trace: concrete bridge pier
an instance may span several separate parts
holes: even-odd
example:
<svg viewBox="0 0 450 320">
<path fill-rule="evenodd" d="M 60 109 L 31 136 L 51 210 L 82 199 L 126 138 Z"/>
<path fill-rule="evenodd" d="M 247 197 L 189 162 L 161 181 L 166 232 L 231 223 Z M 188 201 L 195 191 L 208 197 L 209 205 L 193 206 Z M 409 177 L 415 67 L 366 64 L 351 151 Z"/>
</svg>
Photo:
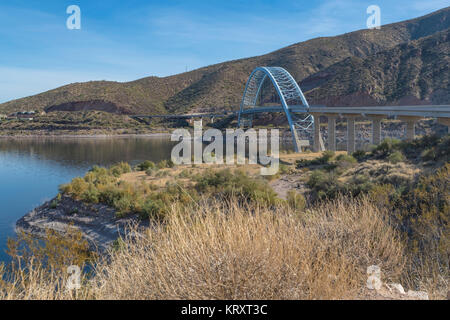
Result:
<svg viewBox="0 0 450 320">
<path fill-rule="evenodd" d="M 422 117 L 408 116 L 404 116 L 397 118 L 399 119 L 406 122 L 406 141 L 410 142 L 414 140 L 415 138 L 415 125 L 418 120 L 422 119 Z"/>
<path fill-rule="evenodd" d="M 337 115 L 333 114 L 325 114 L 328 120 L 328 149 L 331 151 L 336 151 L 336 123 Z"/>
<path fill-rule="evenodd" d="M 449 133 L 450 135 L 450 118 L 438 118 L 437 122 L 442 125 L 447 126 L 447 133 Z"/>
<path fill-rule="evenodd" d="M 381 142 L 381 125 L 382 119 L 385 117 L 381 116 L 376 115 L 372 116 L 369 116 L 369 117 L 372 121 L 372 144 L 377 145 L 379 145 Z"/>
<path fill-rule="evenodd" d="M 355 119 L 360 115 L 352 114 L 348 114 L 350 115 L 346 115 L 347 123 L 347 148 L 348 154 L 353 154 L 356 150 L 356 145 L 355 124 Z"/>
<path fill-rule="evenodd" d="M 324 145 L 320 131 L 320 113 L 312 113 L 310 114 L 314 117 L 313 146 L 313 152 L 318 152 L 323 151 L 325 150 Z"/>
</svg>

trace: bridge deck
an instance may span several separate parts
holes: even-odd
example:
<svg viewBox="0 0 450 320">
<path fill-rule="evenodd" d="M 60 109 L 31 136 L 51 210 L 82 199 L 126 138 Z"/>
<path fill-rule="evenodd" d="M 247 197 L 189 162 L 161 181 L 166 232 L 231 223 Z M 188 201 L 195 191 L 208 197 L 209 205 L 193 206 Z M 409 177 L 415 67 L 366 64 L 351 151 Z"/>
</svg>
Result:
<svg viewBox="0 0 450 320">
<path fill-rule="evenodd" d="M 376 115 L 395 116 L 415 116 L 422 117 L 445 118 L 450 118 L 450 105 L 439 105 L 441 106 L 433 105 L 411 106 L 373 106 L 351 107 L 330 107 L 318 105 L 314 105 L 309 108 L 302 106 L 290 106 L 288 111 L 296 113 L 307 113 L 330 114 L 343 115 L 354 114 L 364 116 Z M 284 111 L 282 106 L 270 106 L 266 107 L 259 107 L 249 108 L 242 111 L 242 114 L 251 114 L 267 112 L 282 112 Z"/>
<path fill-rule="evenodd" d="M 364 116 L 378 115 L 393 116 L 410 116 L 438 118 L 450 118 L 450 105 L 441 105 L 401 106 L 372 106 L 350 107 L 329 107 L 321 105 L 313 105 L 308 108 L 306 106 L 294 105 L 289 107 L 289 111 L 295 113 L 310 113 L 343 115 L 354 114 Z M 240 112 L 229 112 L 224 114 L 216 113 L 181 114 L 175 115 L 133 115 L 132 118 L 152 118 L 175 119 L 187 119 L 207 117 L 222 117 L 236 115 Z M 282 106 L 256 106 L 242 110 L 242 114 L 250 114 L 274 112 L 283 112 L 284 110 Z"/>
<path fill-rule="evenodd" d="M 200 118 L 204 117 L 208 118 L 215 117 L 223 117 L 237 114 L 237 112 L 228 112 L 230 113 L 218 114 L 201 113 L 197 114 L 184 114 L 164 115 L 132 115 L 129 117 L 136 118 L 154 118 L 173 119 L 183 119 Z"/>
</svg>

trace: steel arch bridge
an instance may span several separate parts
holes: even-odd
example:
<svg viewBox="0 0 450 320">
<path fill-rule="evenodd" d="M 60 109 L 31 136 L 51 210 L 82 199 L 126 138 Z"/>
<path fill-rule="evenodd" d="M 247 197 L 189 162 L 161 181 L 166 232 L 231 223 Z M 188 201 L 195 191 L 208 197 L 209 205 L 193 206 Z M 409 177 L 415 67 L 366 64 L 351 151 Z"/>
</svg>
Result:
<svg viewBox="0 0 450 320">
<path fill-rule="evenodd" d="M 246 85 L 238 115 L 238 127 L 245 127 L 246 123 L 242 116 L 248 116 L 247 126 L 251 127 L 253 115 L 257 113 L 268 112 L 284 112 L 287 118 L 292 136 L 294 148 L 296 152 L 301 152 L 301 145 L 299 137 L 299 133 L 303 134 L 310 130 L 314 125 L 314 118 L 309 112 L 310 107 L 302 91 L 292 76 L 284 68 L 278 67 L 257 67 L 251 74 Z M 281 106 L 258 107 L 257 102 L 260 95 L 262 87 L 266 79 L 270 79 L 280 99 Z"/>
</svg>

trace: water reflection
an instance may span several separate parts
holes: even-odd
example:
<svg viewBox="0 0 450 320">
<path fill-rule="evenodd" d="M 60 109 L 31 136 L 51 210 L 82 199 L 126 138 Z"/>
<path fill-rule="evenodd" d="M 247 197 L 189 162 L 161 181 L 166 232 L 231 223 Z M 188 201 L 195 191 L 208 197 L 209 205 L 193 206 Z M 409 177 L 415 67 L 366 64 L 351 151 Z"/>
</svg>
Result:
<svg viewBox="0 0 450 320">
<path fill-rule="evenodd" d="M 35 157 L 41 160 L 45 161 L 49 160 L 77 166 L 94 165 L 92 164 L 106 165 L 122 161 L 134 162 L 149 159 L 153 161 L 160 161 L 168 158 L 174 143 L 170 142 L 168 137 L 163 136 L 161 137 L 145 137 L 89 138 L 54 138 L 50 137 L 38 138 L 0 139 L 0 153 L 5 154 L 15 154 L 22 157 Z"/>
<path fill-rule="evenodd" d="M 14 225 L 17 219 L 45 201 L 50 199 L 57 194 L 59 185 L 68 182 L 74 177 L 82 175 L 94 165 L 108 166 L 117 162 L 124 161 L 135 164 L 148 159 L 157 162 L 170 158 L 172 148 L 175 143 L 171 142 L 168 137 L 79 138 L 40 138 L 0 139 L 0 261 L 9 260 L 5 253 L 7 237 L 14 236 Z"/>
</svg>

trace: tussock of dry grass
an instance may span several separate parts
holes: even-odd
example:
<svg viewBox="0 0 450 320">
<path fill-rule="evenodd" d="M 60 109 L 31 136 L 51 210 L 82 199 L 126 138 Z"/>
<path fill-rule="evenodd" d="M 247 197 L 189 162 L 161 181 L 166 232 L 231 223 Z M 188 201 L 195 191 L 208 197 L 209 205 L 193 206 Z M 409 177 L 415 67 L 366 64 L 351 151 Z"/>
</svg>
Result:
<svg viewBox="0 0 450 320">
<path fill-rule="evenodd" d="M 368 265 L 375 264 L 381 265 L 386 277 L 393 279 L 398 278 L 404 265 L 403 247 L 396 234 L 383 218 L 387 215 L 365 200 L 339 200 L 301 214 L 292 212 L 285 208 L 278 208 L 275 212 L 263 207 L 249 207 L 242 209 L 231 202 L 226 204 L 216 203 L 211 205 L 203 204 L 197 208 L 195 214 L 189 214 L 181 207 L 174 208 L 167 225 L 158 228 L 156 232 L 148 230 L 144 235 L 130 237 L 124 241 L 122 248 L 112 254 L 111 260 L 98 266 L 94 294 L 98 299 L 334 299 L 357 298 L 366 280 L 365 271 Z"/>
</svg>

